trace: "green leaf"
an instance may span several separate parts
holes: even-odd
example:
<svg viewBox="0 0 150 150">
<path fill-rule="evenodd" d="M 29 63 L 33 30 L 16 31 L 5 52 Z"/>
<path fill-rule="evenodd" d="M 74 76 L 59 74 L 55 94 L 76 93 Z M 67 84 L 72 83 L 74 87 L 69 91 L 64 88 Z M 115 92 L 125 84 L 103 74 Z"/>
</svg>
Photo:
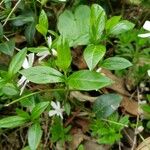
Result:
<svg viewBox="0 0 150 150">
<path fill-rule="evenodd" d="M 50 50 L 46 47 L 44 46 L 40 46 L 38 47 L 32 47 L 28 48 L 27 47 L 28 51 L 35 53 L 46 51 Z"/>
<path fill-rule="evenodd" d="M 95 112 L 96 116 L 96 117 L 100 119 L 105 118 L 109 116 L 118 108 L 121 101 L 122 101 L 122 97 L 120 95 L 116 94 L 105 94 L 103 95 L 98 97 L 95 101 L 93 107 L 93 111 Z"/>
<path fill-rule="evenodd" d="M 12 56 L 14 52 L 15 45 L 15 41 L 13 40 L 9 40 L 11 41 L 7 41 L 0 44 L 0 52 L 1 52 L 7 55 Z"/>
<path fill-rule="evenodd" d="M 36 29 L 44 36 L 46 36 L 48 29 L 48 19 L 46 14 L 44 10 L 42 10 L 39 17 L 39 24 L 36 25 Z"/>
<path fill-rule="evenodd" d="M 27 146 L 22 149 L 20 150 L 31 150 L 29 146 Z"/>
<path fill-rule="evenodd" d="M 31 44 L 33 43 L 34 38 L 36 30 L 35 27 L 35 23 L 34 22 L 30 24 L 26 27 L 25 32 L 25 36 L 27 40 L 28 43 Z"/>
<path fill-rule="evenodd" d="M 71 53 L 68 42 L 64 39 L 65 38 L 60 37 L 57 42 L 57 54 L 56 65 L 61 69 L 66 72 L 71 63 L 72 58 L 71 57 Z"/>
<path fill-rule="evenodd" d="M 116 35 L 126 32 L 133 29 L 135 25 L 135 24 L 132 23 L 126 20 L 122 20 L 124 21 L 121 21 L 116 25 L 110 29 L 109 34 Z"/>
<path fill-rule="evenodd" d="M 132 66 L 131 62 L 124 58 L 118 57 L 109 57 L 109 58 L 104 60 L 101 66 L 101 67 L 111 70 L 119 70 L 124 69 L 128 67 Z"/>
<path fill-rule="evenodd" d="M 16 108 L 16 112 L 18 116 L 25 118 L 29 120 L 30 119 L 30 115 L 28 114 L 29 113 L 20 109 Z"/>
<path fill-rule="evenodd" d="M 27 50 L 25 47 L 24 49 L 23 49 L 16 54 L 11 61 L 9 67 L 8 71 L 9 77 L 11 77 L 17 73 L 20 69 L 21 68 L 26 56 Z"/>
<path fill-rule="evenodd" d="M 69 87 L 77 90 L 85 90 L 87 91 L 92 90 L 96 90 L 111 84 L 113 82 L 110 79 L 104 76 L 99 73 L 93 71 L 85 70 L 81 70 L 83 71 L 78 71 L 74 73 L 70 76 L 69 75 L 68 82 Z"/>
<path fill-rule="evenodd" d="M 109 31 L 110 30 L 117 24 L 118 24 L 119 20 L 120 22 L 121 16 L 114 16 L 112 17 L 111 18 L 107 20 L 105 28 L 108 33 Z"/>
<path fill-rule="evenodd" d="M 58 29 L 59 31 L 62 36 L 68 40 L 70 46 L 85 45 L 89 43 L 89 32 L 90 14 L 90 9 L 89 7 L 84 5 L 81 5 L 76 8 L 74 13 L 68 10 L 66 10 L 59 16 L 58 21 L 58 25 L 57 23 Z"/>
<path fill-rule="evenodd" d="M 31 150 L 36 150 L 40 142 L 42 136 L 42 132 L 41 127 L 39 123 L 36 123 L 34 124 L 29 128 L 28 133 L 28 140 L 29 146 Z"/>
<path fill-rule="evenodd" d="M 93 4 L 91 7 L 90 22 L 90 39 L 91 43 L 98 43 L 101 38 L 103 31 L 105 27 L 106 16 L 105 12 L 103 8 L 97 4 Z"/>
<path fill-rule="evenodd" d="M 84 51 L 84 58 L 90 70 L 93 70 L 96 66 L 100 60 L 101 60 L 104 55 L 106 51 L 106 50 L 105 46 L 101 45 L 89 45 Z"/>
<path fill-rule="evenodd" d="M 9 96 L 17 95 L 19 92 L 16 87 L 12 84 L 11 83 L 7 83 L 4 87 L 3 85 L 2 91 L 3 93 Z"/>
<path fill-rule="evenodd" d="M 62 74 L 58 71 L 50 67 L 46 66 L 34 66 L 36 67 L 31 67 L 27 69 L 21 70 L 20 73 L 25 76 L 28 80 L 34 83 L 40 84 L 53 83 L 64 82 L 63 74 Z"/>
<path fill-rule="evenodd" d="M 0 128 L 14 128 L 22 125 L 26 123 L 27 121 L 27 119 L 19 116 L 9 116 L 11 117 L 6 117 L 2 119 L 0 119 Z"/>
<path fill-rule="evenodd" d="M 31 117 L 33 120 L 38 118 L 44 111 L 48 106 L 49 104 L 49 102 L 41 102 L 37 104 L 33 109 L 31 113 Z"/>
<path fill-rule="evenodd" d="M 3 36 L 3 27 L 1 23 L 0 24 L 0 40 Z"/>
</svg>

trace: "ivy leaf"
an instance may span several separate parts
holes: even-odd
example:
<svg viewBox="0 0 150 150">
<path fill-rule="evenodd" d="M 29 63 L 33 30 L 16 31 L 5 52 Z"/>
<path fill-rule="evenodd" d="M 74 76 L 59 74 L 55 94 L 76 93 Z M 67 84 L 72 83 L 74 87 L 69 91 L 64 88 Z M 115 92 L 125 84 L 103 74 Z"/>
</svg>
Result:
<svg viewBox="0 0 150 150">
<path fill-rule="evenodd" d="M 95 112 L 96 116 L 96 117 L 100 119 L 105 118 L 109 116 L 118 108 L 121 101 L 122 101 L 122 97 L 120 95 L 116 94 L 105 94 L 103 95 L 98 97 L 95 101 L 93 107 L 93 112 Z"/>
<path fill-rule="evenodd" d="M 84 51 L 84 58 L 90 70 L 93 70 L 96 66 L 100 60 L 101 60 L 104 55 L 106 51 L 106 50 L 105 46 L 101 45 L 89 45 Z"/>
<path fill-rule="evenodd" d="M 109 57 L 109 58 L 104 60 L 101 66 L 101 67 L 111 70 L 119 70 L 124 69 L 128 67 L 132 66 L 131 62 L 124 58 L 118 57 Z"/>
<path fill-rule="evenodd" d="M 28 80 L 34 83 L 40 84 L 53 83 L 64 82 L 63 74 L 62 74 L 58 71 L 57 70 L 47 66 L 34 66 L 36 67 L 31 67 L 27 69 L 21 70 L 20 73 L 25 76 Z"/>
<path fill-rule="evenodd" d="M 41 127 L 39 123 L 36 123 L 34 124 L 29 128 L 28 133 L 28 140 L 29 146 L 31 150 L 36 150 L 40 142 L 42 136 L 42 132 Z"/>
<path fill-rule="evenodd" d="M 111 84 L 112 82 L 109 78 L 104 76 L 99 73 L 93 71 L 85 70 L 81 70 L 83 71 L 78 71 L 74 73 L 68 77 L 68 84 L 70 87 L 71 88 L 78 90 L 85 90 L 87 91 L 92 90 L 96 90 Z"/>
</svg>

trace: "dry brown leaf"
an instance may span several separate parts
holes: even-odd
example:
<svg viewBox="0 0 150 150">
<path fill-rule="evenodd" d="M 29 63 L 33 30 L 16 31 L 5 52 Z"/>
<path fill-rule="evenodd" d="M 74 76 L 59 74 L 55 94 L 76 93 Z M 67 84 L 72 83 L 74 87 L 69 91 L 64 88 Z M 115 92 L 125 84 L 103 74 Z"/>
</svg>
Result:
<svg viewBox="0 0 150 150">
<path fill-rule="evenodd" d="M 72 143 L 71 141 L 70 146 L 72 150 L 76 150 L 80 144 L 84 139 L 84 135 L 81 129 L 76 129 L 76 130 L 72 135 Z"/>
<path fill-rule="evenodd" d="M 15 39 L 15 43 L 19 44 L 25 42 L 26 40 L 25 36 L 20 35 L 16 34 L 14 38 Z"/>
<path fill-rule="evenodd" d="M 84 142 L 84 150 L 109 150 L 110 149 L 110 145 L 102 145 L 98 144 L 95 142 L 88 140 Z"/>
<path fill-rule="evenodd" d="M 150 137 L 147 138 L 141 143 L 139 145 L 136 149 L 137 150 L 150 150 Z"/>
<path fill-rule="evenodd" d="M 101 72 L 103 73 L 108 77 L 114 81 L 114 83 L 109 86 L 105 87 L 110 89 L 112 89 L 110 90 L 116 91 L 116 92 L 126 96 L 130 96 L 130 93 L 126 90 L 124 82 L 124 79 L 119 78 L 115 76 L 115 75 L 111 73 L 111 71 L 104 69 L 103 68 Z"/>
<path fill-rule="evenodd" d="M 127 98 L 129 97 L 124 96 L 122 102 L 121 101 L 121 106 L 124 110 L 126 112 L 132 115 L 137 116 L 139 114 L 138 111 L 138 103 L 132 99 Z"/>
</svg>

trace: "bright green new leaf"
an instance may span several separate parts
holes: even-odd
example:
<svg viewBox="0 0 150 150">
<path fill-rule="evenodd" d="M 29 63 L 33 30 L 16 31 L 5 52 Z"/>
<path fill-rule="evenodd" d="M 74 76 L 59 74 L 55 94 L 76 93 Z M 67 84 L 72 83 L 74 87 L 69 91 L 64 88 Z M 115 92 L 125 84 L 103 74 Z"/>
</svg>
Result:
<svg viewBox="0 0 150 150">
<path fill-rule="evenodd" d="M 8 73 L 9 77 L 11 77 L 17 73 L 20 69 L 24 61 L 26 56 L 27 50 L 25 47 L 24 49 L 23 49 L 16 54 L 11 61 L 9 66 Z"/>
<path fill-rule="evenodd" d="M 118 108 L 121 101 L 122 101 L 122 97 L 120 95 L 116 94 L 105 94 L 103 95 L 98 97 L 95 101 L 93 107 L 93 111 L 95 112 L 96 116 L 96 117 L 100 119 L 105 118 L 109 116 Z"/>
<path fill-rule="evenodd" d="M 114 16 L 112 17 L 111 18 L 107 20 L 105 28 L 107 32 L 113 28 L 117 23 L 118 25 L 119 20 L 120 22 L 121 16 Z"/>
<path fill-rule="evenodd" d="M 105 12 L 103 8 L 97 4 L 93 4 L 91 7 L 90 22 L 90 39 L 91 43 L 98 43 L 101 38 L 104 28 L 105 28 L 106 16 Z"/>
<path fill-rule="evenodd" d="M 48 29 L 48 19 L 46 14 L 44 10 L 42 10 L 39 17 L 39 24 L 36 25 L 36 29 L 44 36 L 46 36 Z"/>
<path fill-rule="evenodd" d="M 46 51 L 50 50 L 46 47 L 44 46 L 40 46 L 38 47 L 32 47 L 28 48 L 27 47 L 28 51 L 35 53 Z"/>
<path fill-rule="evenodd" d="M 53 68 L 46 66 L 34 66 L 36 67 L 31 67 L 27 69 L 21 70 L 20 73 L 25 76 L 28 80 L 34 83 L 40 84 L 53 83 L 64 82 L 63 74 L 60 73 L 60 72 Z"/>
<path fill-rule="evenodd" d="M 124 58 L 118 57 L 109 57 L 109 58 L 104 60 L 101 66 L 101 67 L 111 70 L 119 70 L 124 69 L 128 67 L 132 66 L 131 62 Z"/>
<path fill-rule="evenodd" d="M 104 76 L 99 73 L 93 71 L 85 70 L 81 70 L 83 71 L 78 71 L 74 73 L 70 76 L 69 76 L 68 80 L 68 84 L 70 88 L 78 90 L 85 90 L 87 91 L 92 90 L 96 90 L 111 84 L 113 82 L 110 79 Z"/>
<path fill-rule="evenodd" d="M 126 20 L 122 20 L 124 21 L 121 21 L 110 29 L 109 34 L 116 35 L 126 32 L 133 29 L 134 27 L 136 25 Z"/>
<path fill-rule="evenodd" d="M 37 104 L 33 109 L 31 113 L 31 117 L 33 120 L 38 118 L 44 111 L 48 106 L 49 104 L 49 102 L 41 102 Z"/>
<path fill-rule="evenodd" d="M 105 46 L 101 45 L 89 45 L 84 51 L 84 58 L 90 70 L 93 70 L 96 66 L 100 60 L 101 60 L 104 55 L 106 51 L 106 50 Z"/>
<path fill-rule="evenodd" d="M 9 116 L 11 117 L 6 117 L 2 119 L 0 119 L 0 128 L 14 128 L 22 125 L 26 123 L 27 121 L 27 119 L 19 116 Z"/>
<path fill-rule="evenodd" d="M 36 123 L 34 124 L 29 128 L 28 133 L 28 140 L 29 146 L 31 150 L 36 150 L 40 142 L 42 136 L 42 132 L 41 127 L 39 123 Z"/>
<path fill-rule="evenodd" d="M 13 40 L 9 40 L 11 41 L 7 41 L 0 44 L 0 52 L 1 52 L 7 55 L 12 56 L 14 52 L 15 45 L 15 41 Z"/>
<path fill-rule="evenodd" d="M 71 63 L 72 57 L 71 58 L 71 53 L 68 42 L 64 38 L 60 37 L 57 42 L 57 54 L 56 65 L 61 69 L 64 71 L 68 71 L 67 70 L 69 67 Z"/>
</svg>

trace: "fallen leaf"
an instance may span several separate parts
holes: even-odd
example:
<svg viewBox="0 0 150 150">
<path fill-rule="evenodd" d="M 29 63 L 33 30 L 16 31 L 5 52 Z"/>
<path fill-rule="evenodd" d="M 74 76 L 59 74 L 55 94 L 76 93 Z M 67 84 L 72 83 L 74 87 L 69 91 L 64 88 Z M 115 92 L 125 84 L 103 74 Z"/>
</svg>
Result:
<svg viewBox="0 0 150 150">
<path fill-rule="evenodd" d="M 135 116 L 139 115 L 138 110 L 139 107 L 137 102 L 132 99 L 129 99 L 129 97 L 124 96 L 122 102 L 121 101 L 121 106 L 124 110 L 125 112 L 130 114 L 134 116 Z"/>
<path fill-rule="evenodd" d="M 150 150 L 150 137 L 147 138 L 141 143 L 139 145 L 136 149 L 137 150 Z"/>
</svg>

